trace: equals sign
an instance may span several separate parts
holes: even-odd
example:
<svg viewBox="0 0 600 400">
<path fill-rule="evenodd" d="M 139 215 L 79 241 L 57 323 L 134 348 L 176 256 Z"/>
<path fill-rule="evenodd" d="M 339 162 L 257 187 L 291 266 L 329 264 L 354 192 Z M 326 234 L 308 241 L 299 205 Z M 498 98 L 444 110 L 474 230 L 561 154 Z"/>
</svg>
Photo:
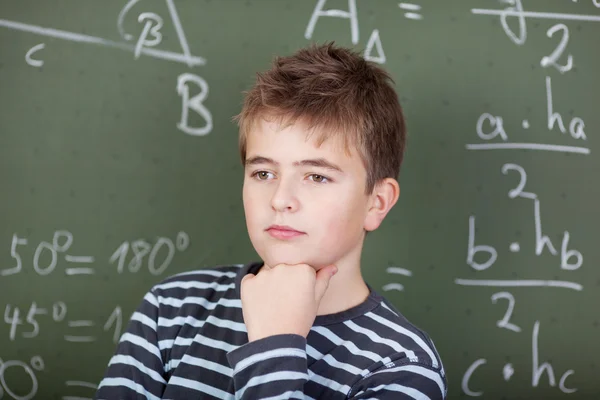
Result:
<svg viewBox="0 0 600 400">
<path fill-rule="evenodd" d="M 412 276 L 412 271 L 403 268 L 397 267 L 388 267 L 385 271 L 391 274 L 397 274 L 407 276 L 409 277 Z M 386 291 L 393 290 L 402 291 L 404 290 L 404 286 L 402 284 L 398 283 L 390 283 L 383 286 L 383 290 Z"/>
<path fill-rule="evenodd" d="M 76 256 L 66 255 L 64 259 L 68 262 L 75 263 L 90 264 L 94 262 L 95 260 L 93 256 Z M 94 274 L 94 268 L 78 267 L 68 268 L 65 271 L 68 276 L 75 275 L 83 275 L 81 274 L 87 275 Z"/>
<path fill-rule="evenodd" d="M 69 342 L 92 342 L 96 340 L 96 338 L 92 336 L 84 336 L 64 335 L 64 339 Z M 68 325 L 70 328 L 93 327 L 95 322 L 89 320 L 77 320 L 73 321 L 68 321 Z"/>
<path fill-rule="evenodd" d="M 423 19 L 423 17 L 420 13 L 416 12 L 421 10 L 421 6 L 416 4 L 406 3 L 399 3 L 399 7 L 404 10 L 409 10 L 404 15 L 406 18 L 415 20 L 419 20 Z"/>
</svg>

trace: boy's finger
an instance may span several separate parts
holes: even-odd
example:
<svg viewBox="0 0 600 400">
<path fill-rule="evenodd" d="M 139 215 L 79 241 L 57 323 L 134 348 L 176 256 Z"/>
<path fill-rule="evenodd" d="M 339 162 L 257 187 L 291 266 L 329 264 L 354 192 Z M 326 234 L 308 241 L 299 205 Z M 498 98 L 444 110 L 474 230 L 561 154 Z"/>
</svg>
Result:
<svg viewBox="0 0 600 400">
<path fill-rule="evenodd" d="M 325 293 L 329 285 L 330 280 L 335 273 L 337 273 L 337 266 L 333 265 L 321 269 L 321 270 L 317 271 L 316 277 L 315 292 L 315 300 L 317 304 L 320 304 L 321 300 Z"/>
</svg>

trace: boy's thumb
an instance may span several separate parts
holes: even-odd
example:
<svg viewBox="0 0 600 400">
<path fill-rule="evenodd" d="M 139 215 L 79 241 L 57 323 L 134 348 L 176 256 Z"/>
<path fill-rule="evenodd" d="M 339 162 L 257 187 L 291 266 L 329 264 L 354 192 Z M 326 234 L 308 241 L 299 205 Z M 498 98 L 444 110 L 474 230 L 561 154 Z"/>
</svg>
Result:
<svg viewBox="0 0 600 400">
<path fill-rule="evenodd" d="M 337 273 L 337 268 L 334 264 L 330 266 L 326 267 L 319 270 L 316 275 L 315 298 L 317 305 L 320 304 L 321 300 L 325 293 L 329 285 L 330 280 L 335 273 Z"/>
</svg>

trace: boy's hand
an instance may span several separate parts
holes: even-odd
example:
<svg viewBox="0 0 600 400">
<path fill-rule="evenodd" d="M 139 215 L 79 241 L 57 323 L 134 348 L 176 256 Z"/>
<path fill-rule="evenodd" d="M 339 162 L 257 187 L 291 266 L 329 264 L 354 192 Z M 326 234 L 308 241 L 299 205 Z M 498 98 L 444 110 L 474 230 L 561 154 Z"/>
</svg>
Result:
<svg viewBox="0 0 600 400">
<path fill-rule="evenodd" d="M 257 275 L 251 274 L 244 276 L 241 282 L 241 296 L 243 315 L 250 342 L 266 337 L 279 334 L 298 334 L 306 337 L 315 319 L 320 302 L 329 284 L 329 280 L 337 271 L 337 267 L 331 265 L 316 271 L 310 266 L 306 264 L 279 264 L 269 269 L 262 268 Z"/>
</svg>

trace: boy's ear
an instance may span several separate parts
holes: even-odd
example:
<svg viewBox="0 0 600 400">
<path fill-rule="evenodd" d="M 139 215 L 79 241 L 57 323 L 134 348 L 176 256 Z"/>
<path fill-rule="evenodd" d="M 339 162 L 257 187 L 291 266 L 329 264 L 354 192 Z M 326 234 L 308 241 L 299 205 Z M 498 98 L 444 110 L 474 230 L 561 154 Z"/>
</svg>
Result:
<svg viewBox="0 0 600 400">
<path fill-rule="evenodd" d="M 373 192 L 370 196 L 367 214 L 364 224 L 364 229 L 367 231 L 372 231 L 378 228 L 387 214 L 397 201 L 400 194 L 400 188 L 398 182 L 392 178 L 386 178 L 375 185 Z"/>
</svg>

